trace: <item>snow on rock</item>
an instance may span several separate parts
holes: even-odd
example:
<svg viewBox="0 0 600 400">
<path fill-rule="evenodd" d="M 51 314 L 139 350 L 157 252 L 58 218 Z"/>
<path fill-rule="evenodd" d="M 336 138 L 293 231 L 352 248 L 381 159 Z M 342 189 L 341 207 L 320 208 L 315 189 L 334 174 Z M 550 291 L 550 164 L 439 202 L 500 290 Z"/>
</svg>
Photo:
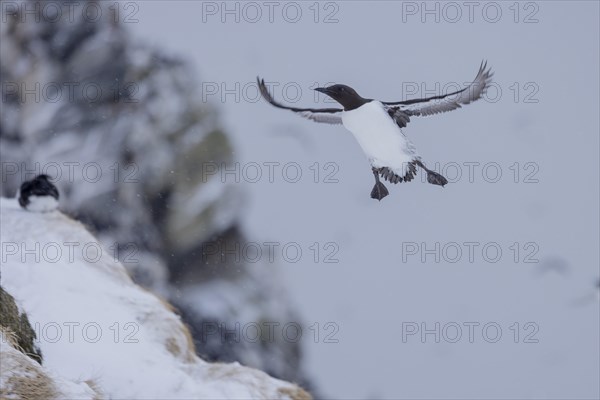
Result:
<svg viewBox="0 0 600 400">
<path fill-rule="evenodd" d="M 64 378 L 42 366 L 22 352 L 18 350 L 18 346 L 5 331 L 0 330 L 0 358 L 2 362 L 0 368 L 0 398 L 14 400 L 29 399 L 85 399 L 93 400 L 104 397 L 94 386 L 94 382 L 75 382 Z"/>
<path fill-rule="evenodd" d="M 237 364 L 208 363 L 197 357 L 189 331 L 167 303 L 134 283 L 121 265 L 82 224 L 57 211 L 45 213 L 34 213 L 21 209 L 16 200 L 1 198 L 0 205 L 2 260 L 2 287 L 13 296 L 20 309 L 26 313 L 36 334 L 43 358 L 41 366 L 12 346 L 3 331 L 0 390 L 6 398 L 17 397 L 24 386 L 15 383 L 27 381 L 26 376 L 48 381 L 48 398 L 153 398 L 267 398 L 310 399 L 309 395 L 296 385 L 273 378 L 263 372 Z"/>
</svg>

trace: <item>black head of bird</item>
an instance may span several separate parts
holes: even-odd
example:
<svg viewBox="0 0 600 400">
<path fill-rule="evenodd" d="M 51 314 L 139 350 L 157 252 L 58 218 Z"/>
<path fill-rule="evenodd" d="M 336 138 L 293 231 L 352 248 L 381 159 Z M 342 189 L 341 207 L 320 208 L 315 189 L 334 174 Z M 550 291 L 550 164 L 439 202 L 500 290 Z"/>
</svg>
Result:
<svg viewBox="0 0 600 400">
<path fill-rule="evenodd" d="M 50 211 L 56 207 L 59 197 L 59 193 L 55 185 L 50 181 L 50 177 L 44 174 L 37 176 L 33 179 L 25 182 L 21 185 L 18 194 L 18 200 L 21 207 L 33 211 Z"/>
<path fill-rule="evenodd" d="M 331 86 L 322 88 L 316 88 L 315 90 L 325 94 L 332 98 L 342 105 L 346 111 L 350 110 L 355 109 L 370 101 L 370 99 L 365 99 L 360 96 L 354 89 L 346 85 L 340 84 L 336 84 Z"/>
</svg>

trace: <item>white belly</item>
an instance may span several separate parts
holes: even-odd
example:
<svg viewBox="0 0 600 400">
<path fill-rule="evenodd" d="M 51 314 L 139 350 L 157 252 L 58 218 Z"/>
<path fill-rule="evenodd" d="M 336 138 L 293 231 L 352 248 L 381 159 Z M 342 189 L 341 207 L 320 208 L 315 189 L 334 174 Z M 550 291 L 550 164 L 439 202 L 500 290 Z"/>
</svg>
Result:
<svg viewBox="0 0 600 400">
<path fill-rule="evenodd" d="M 26 207 L 28 211 L 41 212 L 47 212 L 55 210 L 58 206 L 58 201 L 54 198 L 50 196 L 38 196 L 34 195 L 29 197 L 29 203 Z"/>
<path fill-rule="evenodd" d="M 368 158 L 372 166 L 377 168 L 386 167 L 391 168 L 397 175 L 404 176 L 408 163 L 418 157 L 415 147 L 404 135 L 398 126 L 388 114 L 381 103 L 377 101 L 372 101 L 354 110 L 342 113 L 342 120 L 344 127 L 352 133 Z"/>
</svg>

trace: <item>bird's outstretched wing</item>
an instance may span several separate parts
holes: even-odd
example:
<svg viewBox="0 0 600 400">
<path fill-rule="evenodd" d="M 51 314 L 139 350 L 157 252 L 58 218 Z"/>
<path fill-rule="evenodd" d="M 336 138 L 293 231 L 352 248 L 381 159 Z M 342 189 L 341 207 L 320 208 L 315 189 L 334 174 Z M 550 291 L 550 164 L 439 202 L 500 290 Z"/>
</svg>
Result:
<svg viewBox="0 0 600 400">
<path fill-rule="evenodd" d="M 480 68 L 474 81 L 468 86 L 458 91 L 442 95 L 419 99 L 415 99 L 397 102 L 382 102 L 390 114 L 396 121 L 400 127 L 405 127 L 409 116 L 427 116 L 454 110 L 479 99 L 480 99 L 490 85 L 493 74 L 487 66 L 487 62 L 482 62 Z"/>
<path fill-rule="evenodd" d="M 257 78 L 258 86 L 262 96 L 272 105 L 278 108 L 289 110 L 294 112 L 306 118 L 316 122 L 334 124 L 342 124 L 341 113 L 344 109 L 332 108 L 315 109 L 313 108 L 298 108 L 286 106 L 276 102 L 268 91 L 264 82 L 264 79 Z"/>
</svg>

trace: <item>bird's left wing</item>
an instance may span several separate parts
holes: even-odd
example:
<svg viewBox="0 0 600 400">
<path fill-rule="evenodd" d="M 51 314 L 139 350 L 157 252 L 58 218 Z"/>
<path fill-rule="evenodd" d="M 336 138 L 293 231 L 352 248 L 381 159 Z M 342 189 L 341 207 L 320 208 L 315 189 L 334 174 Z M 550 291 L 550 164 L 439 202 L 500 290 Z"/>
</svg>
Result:
<svg viewBox="0 0 600 400">
<path fill-rule="evenodd" d="M 276 102 L 268 91 L 264 82 L 264 79 L 257 78 L 258 86 L 262 96 L 272 105 L 278 108 L 290 110 L 306 118 L 316 122 L 332 124 L 342 124 L 341 114 L 344 109 L 332 108 L 315 109 L 313 108 L 298 108 L 286 106 Z"/>
<path fill-rule="evenodd" d="M 419 99 L 415 99 L 397 102 L 382 102 L 392 115 L 392 108 L 394 113 L 403 114 L 407 116 L 427 116 L 454 110 L 481 98 L 489 86 L 493 75 L 491 69 L 487 68 L 487 62 L 482 63 L 475 79 L 470 85 L 458 91 L 442 95 Z"/>
</svg>

